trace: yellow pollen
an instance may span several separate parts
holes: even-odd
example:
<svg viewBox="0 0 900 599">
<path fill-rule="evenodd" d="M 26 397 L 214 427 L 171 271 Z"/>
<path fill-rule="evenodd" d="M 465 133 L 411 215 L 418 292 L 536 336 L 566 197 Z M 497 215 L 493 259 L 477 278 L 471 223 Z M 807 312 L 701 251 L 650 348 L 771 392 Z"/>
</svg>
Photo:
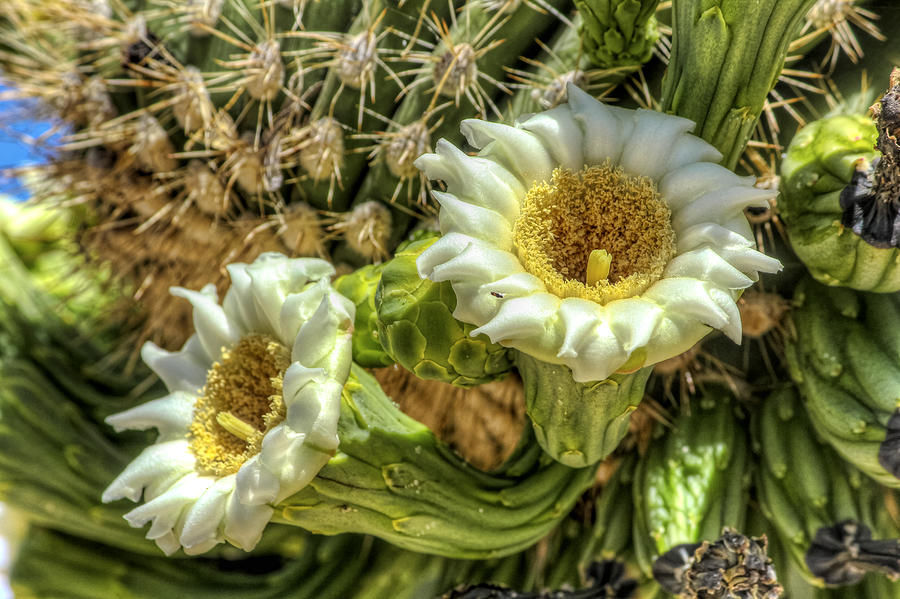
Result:
<svg viewBox="0 0 900 599">
<path fill-rule="evenodd" d="M 284 419 L 285 411 L 282 394 L 283 374 L 290 364 L 290 350 L 271 336 L 260 334 L 251 334 L 241 338 L 235 345 L 223 353 L 221 360 L 213 365 L 207 374 L 207 381 L 195 405 L 193 418 L 188 434 L 191 449 L 197 460 L 198 471 L 205 475 L 224 476 L 235 473 L 246 460 L 259 452 L 264 435 Z"/>
<path fill-rule="evenodd" d="M 536 182 L 527 193 L 514 227 L 513 236 L 518 258 L 528 272 L 540 278 L 550 292 L 562 297 L 576 297 L 602 304 L 640 294 L 662 277 L 666 265 L 675 254 L 675 238 L 669 209 L 659 197 L 655 183 L 647 178 L 626 175 L 623 170 L 607 164 L 585 167 L 578 173 L 558 167 L 553 173 L 551 181 Z"/>
</svg>

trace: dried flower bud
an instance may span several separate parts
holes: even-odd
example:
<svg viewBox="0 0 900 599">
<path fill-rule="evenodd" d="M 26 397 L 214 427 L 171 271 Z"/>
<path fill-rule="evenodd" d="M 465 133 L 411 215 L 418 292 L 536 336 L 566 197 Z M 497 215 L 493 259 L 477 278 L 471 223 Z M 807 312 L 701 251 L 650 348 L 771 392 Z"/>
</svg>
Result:
<svg viewBox="0 0 900 599">
<path fill-rule="evenodd" d="M 878 571 L 895 580 L 900 574 L 900 539 L 872 540 L 871 528 L 854 520 L 845 520 L 829 526 L 821 527 L 817 532 L 806 554 L 806 563 L 811 573 L 821 578 L 829 585 L 847 585 L 857 583 L 867 572 Z"/>
<path fill-rule="evenodd" d="M 767 540 L 765 536 L 750 538 L 726 527 L 721 537 L 713 543 L 707 541 L 697 544 L 684 544 L 675 547 L 658 558 L 653 568 L 653 576 L 665 590 L 683 599 L 777 599 L 784 590 L 777 582 L 772 563 L 766 552 Z"/>
</svg>

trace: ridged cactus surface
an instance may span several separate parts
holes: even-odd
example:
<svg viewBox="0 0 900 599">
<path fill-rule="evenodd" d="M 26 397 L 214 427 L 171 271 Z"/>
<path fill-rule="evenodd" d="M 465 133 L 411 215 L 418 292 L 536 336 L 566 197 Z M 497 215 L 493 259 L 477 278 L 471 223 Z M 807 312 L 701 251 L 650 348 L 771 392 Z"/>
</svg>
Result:
<svg viewBox="0 0 900 599">
<path fill-rule="evenodd" d="M 6 0 L 0 6 L 0 99 L 28 100 L 28 110 L 52 122 L 48 135 L 32 141 L 47 155 L 46 164 L 17 170 L 33 205 L 0 201 L 0 496 L 27 526 L 11 575 L 16 597 L 265 597 L 397 599 L 775 599 L 900 597 L 900 256 L 900 125 L 899 12 L 884 3 L 856 0 Z"/>
</svg>

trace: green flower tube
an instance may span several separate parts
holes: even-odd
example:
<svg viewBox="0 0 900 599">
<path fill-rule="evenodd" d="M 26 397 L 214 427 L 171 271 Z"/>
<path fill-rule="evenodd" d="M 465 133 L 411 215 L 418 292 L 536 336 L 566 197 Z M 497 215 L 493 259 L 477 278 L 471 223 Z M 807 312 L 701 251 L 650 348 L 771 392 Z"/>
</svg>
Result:
<svg viewBox="0 0 900 599">
<path fill-rule="evenodd" d="M 516 365 L 523 380 L 527 412 L 532 422 L 538 443 L 553 458 L 570 467 L 580 468 L 595 464 L 613 452 L 627 432 L 631 415 L 643 397 L 644 389 L 652 367 L 646 367 L 630 374 L 614 374 L 604 380 L 585 383 L 574 382 L 570 368 L 566 366 L 542 362 L 521 352 L 516 352 Z"/>
<path fill-rule="evenodd" d="M 564 517 L 593 479 L 594 468 L 573 470 L 545 456 L 527 434 L 514 456 L 499 470 L 487 474 L 474 469 L 449 451 L 427 428 L 401 413 L 369 374 L 355 364 L 343 393 L 338 432 L 340 440 L 339 451 L 305 489 L 277 504 L 274 521 L 297 525 L 317 533 L 330 534 L 360 532 L 375 535 L 405 549 L 451 557 L 481 559 L 515 553 L 535 543 Z"/>
<path fill-rule="evenodd" d="M 405 368 L 420 378 L 437 380 L 461 386 L 471 386 L 502 378 L 512 365 L 506 348 L 489 341 L 486 335 L 471 336 L 475 326 L 458 321 L 452 315 L 456 305 L 456 298 L 450 283 L 436 283 L 420 277 L 416 265 L 417 257 L 437 240 L 433 236 L 414 241 L 400 249 L 392 260 L 384 266 L 374 301 L 377 308 L 378 337 L 387 353 Z"/>
</svg>

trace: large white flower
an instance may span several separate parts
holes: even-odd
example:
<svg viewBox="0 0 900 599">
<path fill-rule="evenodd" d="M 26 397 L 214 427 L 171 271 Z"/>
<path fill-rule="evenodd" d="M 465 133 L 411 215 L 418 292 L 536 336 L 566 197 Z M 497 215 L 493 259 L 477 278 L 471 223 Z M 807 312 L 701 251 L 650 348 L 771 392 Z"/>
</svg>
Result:
<svg viewBox="0 0 900 599">
<path fill-rule="evenodd" d="M 197 292 L 175 287 L 171 293 L 189 300 L 193 306 L 194 333 L 179 352 L 169 353 L 148 342 L 142 349 L 142 358 L 163 380 L 171 394 L 109 417 L 106 421 L 117 430 L 157 428 L 159 435 L 154 445 L 145 449 L 103 493 L 103 502 L 124 498 L 145 502 L 124 516 L 134 527 L 153 521 L 147 536 L 169 555 L 180 547 L 190 554 L 203 553 L 224 540 L 248 551 L 255 546 L 273 512 L 272 505 L 305 487 L 338 448 L 337 426 L 341 393 L 351 365 L 351 340 L 354 305 L 331 288 L 332 265 L 319 259 L 289 259 L 278 253 L 265 253 L 250 265 L 236 263 L 227 267 L 233 283 L 220 307 L 212 284 Z"/>
<path fill-rule="evenodd" d="M 450 280 L 457 297 L 456 319 L 479 326 L 471 335 L 486 334 L 491 340 L 546 361 L 571 367 L 576 381 L 602 380 L 615 372 L 626 372 L 670 358 L 688 349 L 714 327 L 739 343 L 742 328 L 735 299 L 763 273 L 780 271 L 781 263 L 756 251 L 743 209 L 749 206 L 765 207 L 773 192 L 752 187 L 752 178 L 742 178 L 718 164 L 722 154 L 692 134 L 693 121 L 648 110 L 630 110 L 604 105 L 573 85 L 568 86 L 569 102 L 509 126 L 472 119 L 462 121 L 461 131 L 479 154 L 471 157 L 444 140 L 437 142 L 436 153 L 421 156 L 415 163 L 431 179 L 445 180 L 447 192 L 432 192 L 439 204 L 442 237 L 421 255 L 417 263 L 420 275 L 437 282 Z"/>
</svg>

